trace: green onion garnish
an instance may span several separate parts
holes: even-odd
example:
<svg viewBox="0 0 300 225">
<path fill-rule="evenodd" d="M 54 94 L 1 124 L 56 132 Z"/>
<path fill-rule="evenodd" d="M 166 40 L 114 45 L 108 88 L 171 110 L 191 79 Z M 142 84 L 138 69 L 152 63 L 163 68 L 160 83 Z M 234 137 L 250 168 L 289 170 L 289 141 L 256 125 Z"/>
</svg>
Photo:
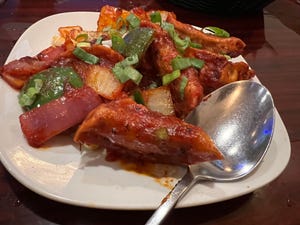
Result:
<svg viewBox="0 0 300 225">
<path fill-rule="evenodd" d="M 23 107 L 32 105 L 36 98 L 37 94 L 39 94 L 40 91 L 43 85 L 43 80 L 38 78 L 33 80 L 34 83 L 34 87 L 29 87 L 24 93 L 19 95 L 19 104 Z"/>
<path fill-rule="evenodd" d="M 126 18 L 127 22 L 129 23 L 129 27 L 133 29 L 139 27 L 140 25 L 140 20 L 137 16 L 132 13 L 130 13 Z"/>
<path fill-rule="evenodd" d="M 154 131 L 155 136 L 160 140 L 167 140 L 169 137 L 169 133 L 167 129 L 168 128 L 162 127 L 157 129 Z"/>
<path fill-rule="evenodd" d="M 204 61 L 196 58 L 189 58 L 192 66 L 193 66 L 198 69 L 201 69 L 203 67 L 204 63 Z"/>
<path fill-rule="evenodd" d="M 191 63 L 189 58 L 177 57 L 176 57 L 171 61 L 172 67 L 175 70 L 181 70 L 187 68 L 191 66 Z"/>
<path fill-rule="evenodd" d="M 133 98 L 135 102 L 139 104 L 143 104 L 144 105 L 145 104 L 144 99 L 140 90 L 136 90 L 133 94 Z"/>
<path fill-rule="evenodd" d="M 204 63 L 202 60 L 194 58 L 189 58 L 179 57 L 180 56 L 176 57 L 171 61 L 172 67 L 175 70 L 180 70 L 185 69 L 192 66 L 197 68 L 200 69 L 203 67 Z"/>
<path fill-rule="evenodd" d="M 126 44 L 123 38 L 118 34 L 112 34 L 111 37 L 112 45 L 112 49 L 113 49 L 118 52 L 122 54 L 124 51 L 126 47 Z"/>
<path fill-rule="evenodd" d="M 183 75 L 180 83 L 179 90 L 181 100 L 184 100 L 184 96 L 185 90 L 186 87 L 188 82 L 188 78 L 184 76 Z"/>
<path fill-rule="evenodd" d="M 218 27 L 210 26 L 206 26 L 208 27 L 203 28 L 203 30 L 206 30 L 213 33 L 216 36 L 222 37 L 226 37 L 226 38 L 230 37 L 230 34 L 225 30 Z"/>
<path fill-rule="evenodd" d="M 140 82 L 143 76 L 141 75 L 139 71 L 132 67 L 138 63 L 138 57 L 137 55 L 133 55 L 124 59 L 123 61 L 116 63 L 112 70 L 112 71 L 121 83 L 125 83 L 126 81 L 131 80 L 136 84 L 138 85 Z"/>
<path fill-rule="evenodd" d="M 76 44 L 76 46 L 81 48 L 84 47 L 91 47 L 91 43 L 87 42 L 80 42 Z"/>
<path fill-rule="evenodd" d="M 178 51 L 182 52 L 188 47 L 189 47 L 191 42 L 189 37 L 184 38 L 186 39 L 181 39 L 178 34 L 175 30 L 174 25 L 166 22 L 164 22 L 163 24 L 162 22 L 162 27 L 165 31 L 166 30 L 173 40 L 174 43 Z"/>
<path fill-rule="evenodd" d="M 126 67 L 124 69 L 124 74 L 126 74 L 126 76 L 136 84 L 138 85 L 141 81 L 143 76 L 142 75 L 139 71 L 134 68 L 130 66 Z"/>
<path fill-rule="evenodd" d="M 81 48 L 80 47 L 76 47 L 73 51 L 73 53 L 76 57 L 89 64 L 96 64 L 101 60 L 98 57 L 87 52 Z"/>
<path fill-rule="evenodd" d="M 180 77 L 180 70 L 175 70 L 171 73 L 167 74 L 162 77 L 162 83 L 163 85 L 167 85 L 179 77 Z"/>
<path fill-rule="evenodd" d="M 156 23 L 157 23 L 161 24 L 162 22 L 162 18 L 160 12 L 156 11 L 150 14 L 150 16 L 151 22 Z"/>
<path fill-rule="evenodd" d="M 190 42 L 189 46 L 193 48 L 197 48 L 198 49 L 202 48 L 202 45 L 198 43 L 192 42 Z"/>
<path fill-rule="evenodd" d="M 136 65 L 139 61 L 138 56 L 135 54 L 126 58 L 122 61 L 119 63 L 123 66 L 122 67 L 126 68 L 124 67 Z"/>
<path fill-rule="evenodd" d="M 75 39 L 77 42 L 84 42 L 88 40 L 88 34 L 86 33 L 82 33 L 78 35 L 77 35 Z"/>
<path fill-rule="evenodd" d="M 100 45 L 102 44 L 103 39 L 104 38 L 100 35 L 96 40 L 95 44 Z"/>
</svg>

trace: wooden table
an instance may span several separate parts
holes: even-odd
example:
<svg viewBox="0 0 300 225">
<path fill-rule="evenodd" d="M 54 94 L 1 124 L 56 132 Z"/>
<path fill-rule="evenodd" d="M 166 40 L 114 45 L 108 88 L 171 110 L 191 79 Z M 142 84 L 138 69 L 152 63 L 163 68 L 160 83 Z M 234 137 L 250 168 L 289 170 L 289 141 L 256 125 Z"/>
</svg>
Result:
<svg viewBox="0 0 300 225">
<path fill-rule="evenodd" d="M 49 15 L 61 12 L 84 10 L 89 11 L 99 11 L 102 5 L 109 4 L 129 9 L 135 6 L 143 6 L 147 9 L 158 8 L 175 12 L 181 21 L 200 26 L 213 25 L 224 28 L 233 35 L 241 38 L 248 44 L 244 56 L 247 61 L 256 72 L 262 83 L 271 91 L 277 108 L 287 128 L 290 138 L 292 151 L 290 161 L 287 167 L 279 177 L 269 184 L 247 195 L 234 199 L 214 204 L 175 210 L 171 216 L 166 220 L 164 224 L 213 224 L 226 225 L 241 224 L 245 225 L 256 224 L 272 225 L 276 224 L 293 225 L 300 224 L 300 181 L 299 177 L 300 165 L 300 51 L 300 5 L 294 0 L 277 0 L 266 7 L 263 12 L 250 15 L 243 15 L 236 17 L 209 15 L 194 11 L 188 11 L 180 7 L 174 6 L 166 1 L 144 0 L 107 1 L 103 0 L 95 1 L 68 0 L 56 1 L 45 0 L 41 1 L 27 0 L 8 0 L 0 5 L 0 65 L 4 63 L 9 53 L 19 36 L 33 23 Z M 54 224 L 99 224 L 103 225 L 114 224 L 126 225 L 144 224 L 153 211 L 116 211 L 85 208 L 67 205 L 49 200 L 31 191 L 23 186 L 9 174 L 5 168 L 0 163 L 0 224 L 32 225 L 37 224 L 47 225 Z M 6 132 L 6 128 L 1 126 L 1 132 Z"/>
</svg>

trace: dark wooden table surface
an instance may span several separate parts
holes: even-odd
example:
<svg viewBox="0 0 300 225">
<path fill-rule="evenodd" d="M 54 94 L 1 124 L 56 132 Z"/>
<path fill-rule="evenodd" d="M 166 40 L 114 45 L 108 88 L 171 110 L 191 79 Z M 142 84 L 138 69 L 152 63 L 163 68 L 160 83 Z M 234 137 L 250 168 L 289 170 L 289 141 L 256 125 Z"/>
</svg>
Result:
<svg viewBox="0 0 300 225">
<path fill-rule="evenodd" d="M 271 3 L 261 12 L 250 15 L 228 16 L 209 15 L 194 11 L 189 11 L 171 4 L 166 1 L 130 0 L 119 1 L 93 0 L 45 0 L 41 1 L 31 0 L 7 0 L 0 4 L 0 65 L 4 63 L 10 51 L 21 34 L 33 23 L 49 15 L 61 12 L 85 10 L 90 11 L 99 11 L 102 5 L 109 4 L 129 9 L 135 6 L 142 6 L 148 9 L 163 9 L 175 12 L 181 21 L 200 26 L 213 25 L 224 28 L 233 35 L 242 38 L 247 44 L 247 48 L 243 56 L 255 71 L 263 84 L 271 91 L 277 108 L 286 126 L 290 138 L 292 151 L 289 164 L 282 174 L 271 183 L 245 196 L 214 204 L 175 210 L 164 224 L 181 224 L 192 225 L 197 224 L 242 225 L 273 225 L 277 224 L 290 225 L 300 224 L 300 85 L 300 4 L 295 0 L 278 0 Z M 8 172 L 0 162 L 0 224 L 21 225 L 79 224 L 124 225 L 144 224 L 147 219 L 152 213 L 151 211 L 116 211 L 78 207 L 55 202 L 42 197 L 23 186 L 8 173 Z M 6 127 L 1 127 L 1 133 L 6 131 Z"/>
</svg>

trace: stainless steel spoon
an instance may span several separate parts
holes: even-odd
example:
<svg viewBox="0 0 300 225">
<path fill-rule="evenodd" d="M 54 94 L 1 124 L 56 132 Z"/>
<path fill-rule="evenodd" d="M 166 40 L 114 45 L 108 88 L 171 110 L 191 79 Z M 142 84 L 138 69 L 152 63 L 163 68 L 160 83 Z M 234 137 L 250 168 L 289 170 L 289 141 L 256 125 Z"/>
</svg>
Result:
<svg viewBox="0 0 300 225">
<path fill-rule="evenodd" d="M 224 156 L 224 160 L 218 160 L 189 166 L 187 172 L 171 191 L 163 200 L 158 208 L 146 223 L 146 225 L 157 225 L 161 223 L 175 206 L 179 199 L 183 197 L 191 188 L 195 184 L 201 180 L 220 182 L 234 181 L 242 178 L 251 173 L 258 165 L 262 160 L 271 142 L 275 121 L 273 100 L 267 89 L 259 83 L 251 81 L 239 81 L 226 85 L 207 96 L 204 101 L 185 119 L 190 123 L 200 126 L 208 133 Z"/>
</svg>

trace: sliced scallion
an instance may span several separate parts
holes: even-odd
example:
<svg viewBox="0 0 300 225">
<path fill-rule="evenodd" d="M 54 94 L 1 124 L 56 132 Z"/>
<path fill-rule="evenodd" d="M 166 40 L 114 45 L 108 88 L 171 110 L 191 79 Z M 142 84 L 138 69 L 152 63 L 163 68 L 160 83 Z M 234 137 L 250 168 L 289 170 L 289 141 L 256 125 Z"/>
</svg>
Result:
<svg viewBox="0 0 300 225">
<path fill-rule="evenodd" d="M 189 46 L 193 48 L 197 48 L 198 49 L 202 48 L 202 45 L 198 43 L 194 42 L 190 42 Z"/>
<path fill-rule="evenodd" d="M 121 83 L 125 83 L 126 81 L 131 80 L 136 84 L 138 85 L 143 77 L 141 73 L 133 67 L 134 65 L 138 63 L 138 57 L 137 55 L 133 55 L 124 59 L 123 61 L 116 63 L 112 70 L 112 71 L 117 78 Z"/>
<path fill-rule="evenodd" d="M 188 82 L 188 78 L 184 76 L 183 75 L 180 83 L 179 90 L 181 100 L 184 100 L 184 96 L 185 90 L 186 87 Z"/>
<path fill-rule="evenodd" d="M 160 140 L 167 140 L 169 137 L 168 129 L 164 127 L 163 127 L 156 129 L 154 132 L 155 136 Z"/>
<path fill-rule="evenodd" d="M 79 47 L 76 47 L 73 51 L 73 53 L 76 57 L 89 64 L 96 64 L 101 60 L 98 57 L 85 51 L 85 50 Z"/>
<path fill-rule="evenodd" d="M 135 102 L 139 104 L 143 104 L 144 106 L 145 102 L 143 96 L 140 90 L 136 90 L 133 94 L 133 98 Z"/>
<path fill-rule="evenodd" d="M 126 46 L 125 42 L 122 37 L 118 34 L 112 34 L 111 37 L 112 44 L 112 48 L 122 54 L 124 51 Z"/>
<path fill-rule="evenodd" d="M 88 40 L 88 34 L 86 33 L 82 33 L 78 35 L 77 35 L 75 39 L 77 43 L 78 42 L 84 42 Z"/>
<path fill-rule="evenodd" d="M 189 58 L 192 66 L 193 66 L 198 69 L 201 69 L 203 67 L 204 63 L 204 61 L 196 58 Z"/>
<path fill-rule="evenodd" d="M 192 66 L 198 69 L 201 69 L 203 67 L 204 63 L 202 60 L 194 58 L 176 57 L 171 61 L 172 67 L 175 70 L 180 70 L 185 69 Z"/>
<path fill-rule="evenodd" d="M 134 82 L 134 83 L 138 85 L 141 81 L 143 76 L 142 75 L 139 71 L 134 68 L 130 66 L 124 68 L 124 72 L 128 78 Z"/>
<path fill-rule="evenodd" d="M 96 39 L 95 44 L 100 45 L 102 44 L 103 38 L 101 35 Z"/>
<path fill-rule="evenodd" d="M 162 77 L 162 83 L 163 85 L 167 85 L 179 77 L 180 77 L 180 70 L 175 70 L 171 73 L 167 74 Z"/>
<path fill-rule="evenodd" d="M 159 11 L 156 11 L 150 14 L 150 16 L 151 22 L 156 23 L 162 24 L 160 23 L 162 23 L 162 19 L 161 15 Z"/>
<path fill-rule="evenodd" d="M 133 29 L 139 27 L 140 25 L 140 20 L 137 16 L 132 13 L 130 13 L 126 18 L 127 22 L 129 23 L 129 27 Z"/>
<path fill-rule="evenodd" d="M 191 42 L 189 37 L 187 37 L 183 39 L 180 38 L 178 34 L 175 30 L 174 25 L 166 22 L 162 23 L 162 28 L 167 31 L 170 36 L 172 39 L 178 51 L 182 52 L 188 47 L 189 47 Z"/>
<path fill-rule="evenodd" d="M 24 93 L 19 95 L 19 103 L 22 107 L 27 106 L 28 106 L 32 105 L 35 100 L 37 95 L 40 91 L 43 85 L 43 80 L 38 78 L 33 80 L 34 84 L 34 87 L 29 87 Z"/>
<path fill-rule="evenodd" d="M 202 29 L 210 32 L 211 32 L 216 36 L 222 37 L 226 37 L 226 38 L 230 37 L 230 34 L 225 30 L 221 28 L 213 26 L 208 26 Z"/>
<path fill-rule="evenodd" d="M 177 57 L 176 57 L 171 61 L 172 67 L 175 70 L 181 70 L 187 68 L 191 66 L 191 62 L 189 58 Z"/>
<path fill-rule="evenodd" d="M 91 43 L 87 42 L 78 42 L 76 45 L 76 46 L 81 48 L 84 47 L 91 47 Z"/>
<path fill-rule="evenodd" d="M 122 61 L 120 63 L 122 66 L 124 68 L 128 66 L 132 66 L 138 63 L 139 60 L 137 55 L 135 54 L 133 55 L 132 55 L 126 58 Z"/>
</svg>

